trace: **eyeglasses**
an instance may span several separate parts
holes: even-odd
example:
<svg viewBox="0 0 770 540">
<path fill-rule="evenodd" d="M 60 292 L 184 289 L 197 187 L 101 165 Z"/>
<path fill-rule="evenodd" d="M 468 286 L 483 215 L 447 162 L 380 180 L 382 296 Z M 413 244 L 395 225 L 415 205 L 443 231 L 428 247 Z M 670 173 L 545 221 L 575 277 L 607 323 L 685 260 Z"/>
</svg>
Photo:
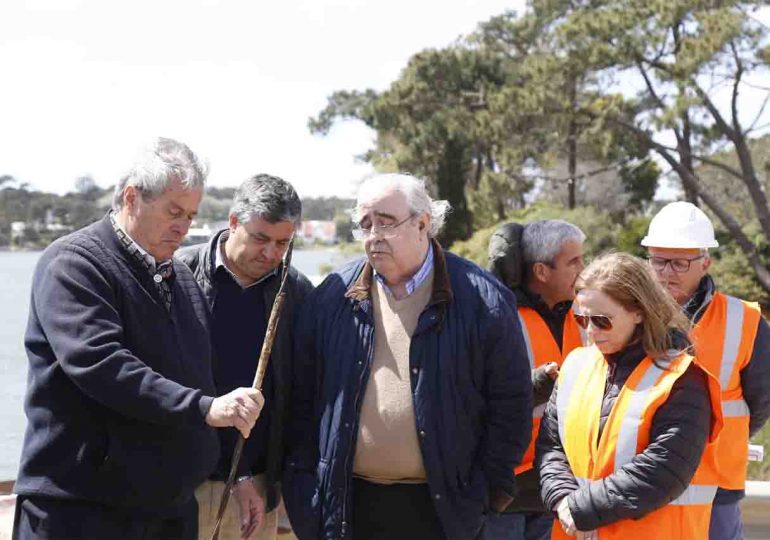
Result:
<svg viewBox="0 0 770 540">
<path fill-rule="evenodd" d="M 674 258 L 670 259 L 652 256 L 648 258 L 649 263 L 654 270 L 658 272 L 664 272 L 667 265 L 670 265 L 672 270 L 676 273 L 685 273 L 689 271 L 692 262 L 702 259 L 706 256 L 701 255 L 692 259 L 682 258 Z"/>
<path fill-rule="evenodd" d="M 411 214 L 403 220 L 397 223 L 389 225 L 373 225 L 367 229 L 359 226 L 353 229 L 352 234 L 355 240 L 360 241 L 364 240 L 373 235 L 376 235 L 383 239 L 390 239 L 396 237 L 400 233 L 395 230 L 409 220 L 415 215 Z"/>
<path fill-rule="evenodd" d="M 599 330 L 611 330 L 613 326 L 611 317 L 606 315 L 586 315 L 575 312 L 573 315 L 575 320 L 580 327 L 584 329 L 588 328 L 589 323 Z"/>
</svg>

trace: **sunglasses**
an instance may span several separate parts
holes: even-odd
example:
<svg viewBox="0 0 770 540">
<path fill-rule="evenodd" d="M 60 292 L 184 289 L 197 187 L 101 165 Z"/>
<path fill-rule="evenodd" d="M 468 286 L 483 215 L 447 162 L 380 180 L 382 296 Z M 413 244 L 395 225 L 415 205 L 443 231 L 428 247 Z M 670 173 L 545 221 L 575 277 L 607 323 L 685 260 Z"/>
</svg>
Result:
<svg viewBox="0 0 770 540">
<path fill-rule="evenodd" d="M 599 330 L 610 330 L 613 326 L 611 317 L 604 315 L 586 315 L 577 313 L 573 313 L 575 320 L 580 327 L 584 329 L 588 328 L 589 323 Z"/>
</svg>

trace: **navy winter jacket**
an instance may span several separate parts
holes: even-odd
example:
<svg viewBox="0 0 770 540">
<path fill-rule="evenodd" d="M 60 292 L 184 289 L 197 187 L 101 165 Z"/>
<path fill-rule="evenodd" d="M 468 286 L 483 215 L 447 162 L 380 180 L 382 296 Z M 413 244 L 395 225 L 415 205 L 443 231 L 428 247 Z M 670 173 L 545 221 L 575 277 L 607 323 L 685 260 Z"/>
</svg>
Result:
<svg viewBox="0 0 770 540">
<path fill-rule="evenodd" d="M 435 261 L 432 297 L 418 321 L 410 347 L 410 367 L 414 409 L 429 490 L 448 539 L 474 539 L 482 528 L 490 490 L 500 490 L 515 495 L 514 467 L 518 464 L 530 440 L 532 400 L 531 376 L 512 293 L 487 272 L 468 261 L 441 250 L 439 244 L 434 244 Z M 292 422 L 289 430 L 291 454 L 284 483 L 285 501 L 295 532 L 300 539 L 351 539 L 351 479 L 361 403 L 369 377 L 374 337 L 373 306 L 369 295 L 373 268 L 361 259 L 330 275 L 305 301 L 295 334 L 298 338 L 293 377 L 294 384 Z"/>
</svg>

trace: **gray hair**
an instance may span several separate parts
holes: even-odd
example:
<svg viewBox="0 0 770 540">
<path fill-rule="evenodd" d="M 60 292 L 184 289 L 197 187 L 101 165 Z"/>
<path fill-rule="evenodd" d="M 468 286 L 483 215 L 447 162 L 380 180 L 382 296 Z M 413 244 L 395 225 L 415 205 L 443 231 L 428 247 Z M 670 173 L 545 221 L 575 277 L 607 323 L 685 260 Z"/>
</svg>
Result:
<svg viewBox="0 0 770 540">
<path fill-rule="evenodd" d="M 208 169 L 191 150 L 188 146 L 173 139 L 160 137 L 151 144 L 143 149 L 133 167 L 118 182 L 115 188 L 112 206 L 114 210 L 119 211 L 123 206 L 123 196 L 127 186 L 136 186 L 144 200 L 151 200 L 164 192 L 174 180 L 178 180 L 188 189 L 202 189 L 205 185 Z"/>
<path fill-rule="evenodd" d="M 266 174 L 258 174 L 242 182 L 234 194 L 233 202 L 229 213 L 236 216 L 240 224 L 247 224 L 254 216 L 272 223 L 288 221 L 298 224 L 301 220 L 302 205 L 298 195 L 292 185 L 279 177 Z"/>
<path fill-rule="evenodd" d="M 525 265 L 529 267 L 533 264 L 538 262 L 552 265 L 555 259 L 566 242 L 574 240 L 582 244 L 586 237 L 584 233 L 577 226 L 560 219 L 534 221 L 526 225 L 522 235 L 523 257 Z"/>
<path fill-rule="evenodd" d="M 349 212 L 355 224 L 359 224 L 361 217 L 359 209 L 362 202 L 372 196 L 380 193 L 389 188 L 403 193 L 408 201 L 410 214 L 417 216 L 427 213 L 431 216 L 431 225 L 430 236 L 435 237 L 441 230 L 446 220 L 446 215 L 451 209 L 450 203 L 445 200 L 433 200 L 430 196 L 424 181 L 409 174 L 397 173 L 375 175 L 363 181 L 359 189 L 356 204 Z"/>
</svg>

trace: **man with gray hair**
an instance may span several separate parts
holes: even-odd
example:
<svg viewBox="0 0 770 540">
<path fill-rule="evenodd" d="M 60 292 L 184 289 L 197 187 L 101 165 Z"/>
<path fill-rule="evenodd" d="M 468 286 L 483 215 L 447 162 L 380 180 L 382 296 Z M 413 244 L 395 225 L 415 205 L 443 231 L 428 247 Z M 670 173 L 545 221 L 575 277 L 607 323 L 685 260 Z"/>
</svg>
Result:
<svg viewBox="0 0 770 540">
<path fill-rule="evenodd" d="M 515 223 L 507 223 L 492 234 L 489 246 L 489 259 L 492 272 L 516 294 L 519 317 L 526 341 L 534 389 L 533 436 L 524 458 L 516 471 L 520 491 L 515 500 L 504 512 L 490 516 L 485 533 L 485 540 L 543 540 L 550 538 L 553 516 L 545 510 L 540 499 L 537 471 L 533 468 L 534 446 L 545 405 L 550 397 L 560 364 L 572 350 L 582 345 L 582 334 L 571 313 L 575 282 L 583 267 L 583 244 L 585 236 L 579 228 L 563 220 L 553 219 L 530 222 L 525 226 Z"/>
<path fill-rule="evenodd" d="M 197 507 L 193 490 L 211 474 L 218 458 L 219 444 L 213 427 L 235 427 L 247 438 L 262 409 L 262 394 L 250 388 L 239 388 L 217 398 L 212 380 L 208 309 L 189 269 L 171 259 L 186 234 L 202 196 L 207 171 L 187 146 L 171 139 L 158 138 L 116 187 L 113 210 L 99 221 L 54 242 L 42 254 L 34 272 L 29 320 L 25 340 L 30 365 L 25 410 L 28 420 L 16 489 L 17 497 L 14 539 L 74 539 L 83 538 L 193 540 L 197 535 Z"/>
<path fill-rule="evenodd" d="M 443 250 L 436 240 L 450 205 L 443 201 L 432 201 L 422 181 L 404 174 L 387 174 L 368 179 L 361 187 L 353 213 L 355 236 L 361 240 L 367 256 L 332 273 L 308 298 L 298 320 L 290 437 L 291 452 L 284 485 L 284 496 L 295 533 L 302 540 L 329 538 L 368 540 L 403 538 L 467 540 L 480 537 L 486 512 L 505 508 L 515 495 L 514 471 L 529 441 L 531 426 L 531 384 L 524 343 L 515 313 L 515 297 L 488 273 L 470 262 Z"/>
<path fill-rule="evenodd" d="M 301 202 L 294 188 L 281 178 L 265 174 L 259 174 L 243 182 L 235 192 L 229 215 L 229 227 L 215 234 L 209 242 L 184 248 L 177 255 L 192 271 L 211 308 L 213 317 L 214 379 L 217 391 L 224 394 L 239 386 L 250 385 L 254 378 L 271 308 L 280 285 L 283 257 L 301 219 Z M 312 286 L 304 275 L 290 266 L 282 313 L 262 389 L 265 397 L 265 408 L 244 448 L 233 493 L 235 504 L 229 507 L 220 531 L 220 540 L 250 538 L 256 531 L 256 539 L 275 539 L 277 532 L 278 483 L 283 469 L 283 431 L 290 391 L 291 335 L 294 312 Z M 214 529 L 220 501 L 230 469 L 237 433 L 233 430 L 220 430 L 222 454 L 214 474 L 195 491 L 199 506 L 199 538 L 209 540 Z"/>
</svg>

